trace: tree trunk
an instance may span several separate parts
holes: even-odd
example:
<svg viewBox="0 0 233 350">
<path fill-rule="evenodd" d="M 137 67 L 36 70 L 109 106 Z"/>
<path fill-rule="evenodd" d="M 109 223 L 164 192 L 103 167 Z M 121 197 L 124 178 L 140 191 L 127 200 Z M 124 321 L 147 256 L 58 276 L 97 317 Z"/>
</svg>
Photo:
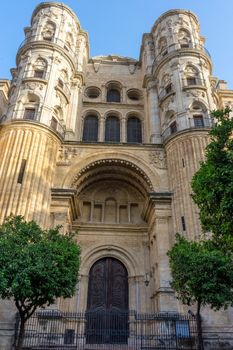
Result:
<svg viewBox="0 0 233 350">
<path fill-rule="evenodd" d="M 197 306 L 197 313 L 196 315 L 197 319 L 196 320 L 197 324 L 197 328 L 198 344 L 198 350 L 204 350 L 203 342 L 202 331 L 202 326 L 201 322 L 202 323 L 200 311 L 201 307 L 201 302 L 198 301 Z"/>
<path fill-rule="evenodd" d="M 20 326 L 18 335 L 16 345 L 16 350 L 21 350 L 23 345 L 24 336 L 25 332 L 25 324 L 26 322 L 25 317 L 24 315 L 20 315 Z"/>
</svg>

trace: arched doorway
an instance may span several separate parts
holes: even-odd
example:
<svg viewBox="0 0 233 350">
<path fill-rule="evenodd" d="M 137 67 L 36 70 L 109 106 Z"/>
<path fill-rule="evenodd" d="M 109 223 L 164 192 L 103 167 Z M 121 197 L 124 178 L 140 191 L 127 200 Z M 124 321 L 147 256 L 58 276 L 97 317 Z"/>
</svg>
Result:
<svg viewBox="0 0 233 350">
<path fill-rule="evenodd" d="M 124 265 L 118 260 L 114 258 L 108 257 L 98 260 L 92 267 L 89 276 L 87 312 L 87 327 L 86 331 L 87 337 L 87 343 L 127 343 L 128 333 L 128 274 Z"/>
</svg>

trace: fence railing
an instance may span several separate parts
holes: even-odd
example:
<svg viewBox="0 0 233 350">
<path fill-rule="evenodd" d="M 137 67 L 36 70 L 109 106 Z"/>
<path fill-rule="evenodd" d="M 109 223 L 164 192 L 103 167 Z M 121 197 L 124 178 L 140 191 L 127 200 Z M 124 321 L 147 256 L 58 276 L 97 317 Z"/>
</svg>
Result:
<svg viewBox="0 0 233 350">
<path fill-rule="evenodd" d="M 42 310 L 29 319 L 26 328 L 23 349 L 75 349 L 86 350 L 90 349 L 101 350 L 164 350 L 188 350 L 190 349 L 197 350 L 196 319 L 188 315 L 182 315 L 169 313 L 147 314 L 143 314 L 132 311 L 102 310 L 89 311 L 78 313 L 65 313 L 58 311 L 48 311 Z M 18 333 L 16 329 L 16 339 Z"/>
</svg>

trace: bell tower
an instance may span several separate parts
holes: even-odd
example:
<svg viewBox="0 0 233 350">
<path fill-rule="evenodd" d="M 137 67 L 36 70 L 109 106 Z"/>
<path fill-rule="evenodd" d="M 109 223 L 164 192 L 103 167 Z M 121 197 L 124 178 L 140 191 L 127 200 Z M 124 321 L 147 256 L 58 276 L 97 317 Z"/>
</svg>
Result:
<svg viewBox="0 0 233 350">
<path fill-rule="evenodd" d="M 191 191 L 191 181 L 194 174 L 199 169 L 200 161 L 204 160 L 204 154 L 208 141 L 208 132 L 213 123 L 209 112 L 216 108 L 213 97 L 211 86 L 212 65 L 210 56 L 204 45 L 204 39 L 200 34 L 199 22 L 193 12 L 181 10 L 171 10 L 162 15 L 155 23 L 152 29 L 155 49 L 155 57 L 152 74 L 156 77 L 162 141 L 167 155 L 168 175 L 170 189 L 172 193 L 172 205 L 173 227 L 174 232 L 182 232 L 190 238 L 198 238 L 201 232 L 197 209 L 190 197 Z"/>
<path fill-rule="evenodd" d="M 47 2 L 39 4 L 33 13 L 30 27 L 25 28 L 25 39 L 18 49 L 16 58 L 17 68 L 12 69 L 13 80 L 10 87 L 8 108 L 0 132 L 1 168 L 0 191 L 1 221 L 10 214 L 21 214 L 28 220 L 33 219 L 46 228 L 49 224 L 50 190 L 53 184 L 58 148 L 64 140 L 73 140 L 76 136 L 76 121 L 80 90 L 83 84 L 85 68 L 88 57 L 88 40 L 87 33 L 82 30 L 75 14 L 64 4 Z"/>
</svg>

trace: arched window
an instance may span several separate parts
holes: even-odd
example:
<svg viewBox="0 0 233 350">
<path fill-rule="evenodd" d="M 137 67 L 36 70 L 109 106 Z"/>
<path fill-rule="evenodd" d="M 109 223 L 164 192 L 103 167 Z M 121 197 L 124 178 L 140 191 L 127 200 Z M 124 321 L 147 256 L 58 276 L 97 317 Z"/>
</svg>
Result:
<svg viewBox="0 0 233 350">
<path fill-rule="evenodd" d="M 120 123 L 119 118 L 118 118 L 114 116 L 110 116 L 106 119 L 105 130 L 105 141 L 108 142 L 119 142 L 120 140 Z"/>
<path fill-rule="evenodd" d="M 93 115 L 90 115 L 86 117 L 84 121 L 83 136 L 83 141 L 88 142 L 97 142 L 98 140 L 98 120 L 97 116 Z"/>
<path fill-rule="evenodd" d="M 32 93 L 29 93 L 23 97 L 22 100 L 24 113 L 23 114 L 23 119 L 37 120 L 38 118 L 38 113 L 40 100 L 38 96 Z"/>
<path fill-rule="evenodd" d="M 168 53 L 167 48 L 167 41 L 166 37 L 162 37 L 162 39 L 161 37 L 158 43 L 159 53 L 160 53 L 164 56 Z"/>
<path fill-rule="evenodd" d="M 107 102 L 120 102 L 120 92 L 116 89 L 109 89 L 107 93 Z"/>
<path fill-rule="evenodd" d="M 136 117 L 129 117 L 127 123 L 127 142 L 136 143 L 140 143 L 142 142 L 142 138 L 141 121 Z"/>
<path fill-rule="evenodd" d="M 179 30 L 178 35 L 178 40 L 181 48 L 189 48 L 191 44 L 191 38 L 190 34 L 187 30 L 182 28 L 182 29 Z"/>
<path fill-rule="evenodd" d="M 35 63 L 34 66 L 34 77 L 44 79 L 46 74 L 47 66 L 47 61 L 42 58 L 38 58 Z"/>
</svg>

